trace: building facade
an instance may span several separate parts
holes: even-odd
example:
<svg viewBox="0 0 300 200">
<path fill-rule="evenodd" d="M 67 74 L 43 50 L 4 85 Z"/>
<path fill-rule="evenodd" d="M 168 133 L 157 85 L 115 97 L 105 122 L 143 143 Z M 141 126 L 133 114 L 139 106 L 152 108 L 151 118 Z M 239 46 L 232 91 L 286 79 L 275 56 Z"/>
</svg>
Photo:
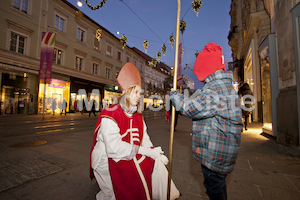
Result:
<svg viewBox="0 0 300 200">
<path fill-rule="evenodd" d="M 145 84 L 144 93 L 144 99 L 145 107 L 149 108 L 149 104 L 151 104 L 154 106 L 158 106 L 163 103 L 164 103 L 167 92 L 164 87 L 164 81 L 167 77 L 171 76 L 171 70 L 169 66 L 162 62 L 158 62 L 152 66 L 151 67 L 152 58 L 148 55 L 138 49 L 134 47 L 133 50 L 134 51 L 139 55 L 144 58 L 145 66 L 146 64 L 144 75 L 144 86 Z M 160 99 L 154 98 L 153 97 L 154 94 L 157 97 L 161 97 Z"/>
<path fill-rule="evenodd" d="M 233 60 L 228 67 L 234 72 L 235 81 L 239 82 L 243 81 L 249 83 L 254 94 L 255 102 L 255 108 L 252 119 L 263 123 L 263 131 L 276 137 L 278 142 L 290 145 L 299 146 L 299 99 L 297 96 L 297 82 L 300 76 L 296 73 L 299 69 L 298 61 L 299 57 L 298 51 L 299 45 L 299 0 L 288 0 L 284 1 L 276 0 L 232 0 L 230 13 L 231 19 L 231 28 L 228 36 L 229 44 L 232 49 L 232 54 Z"/>
<path fill-rule="evenodd" d="M 95 99 L 99 104 L 105 105 L 112 104 L 115 98 L 111 97 L 118 96 L 122 93 L 116 81 L 116 78 L 123 65 L 127 62 L 133 62 L 140 72 L 143 82 L 145 82 L 144 74 L 148 65 L 144 57 L 137 53 L 131 48 L 127 46 L 123 47 L 118 38 L 99 24 L 87 16 L 66 0 L 43 0 L 39 1 L 27 0 L 19 1 L 13 0 L 11 1 L 5 1 L 0 8 L 0 24 L 2 28 L 0 32 L 0 67 L 1 107 L 0 114 L 30 114 L 60 112 L 60 106 L 64 99 L 67 103 L 67 112 L 74 112 L 78 111 L 78 104 L 83 99 Z M 51 32 L 56 34 L 53 55 L 51 83 L 45 85 L 39 81 L 39 75 L 41 51 L 41 41 L 43 32 Z M 79 93 L 79 89 L 83 89 L 84 93 Z M 55 99 L 55 106 L 52 105 Z"/>
<path fill-rule="evenodd" d="M 186 85 L 186 86 L 192 93 L 194 90 L 194 80 L 189 77 L 190 76 L 185 75 L 181 76 L 183 77 L 183 80 Z"/>
</svg>

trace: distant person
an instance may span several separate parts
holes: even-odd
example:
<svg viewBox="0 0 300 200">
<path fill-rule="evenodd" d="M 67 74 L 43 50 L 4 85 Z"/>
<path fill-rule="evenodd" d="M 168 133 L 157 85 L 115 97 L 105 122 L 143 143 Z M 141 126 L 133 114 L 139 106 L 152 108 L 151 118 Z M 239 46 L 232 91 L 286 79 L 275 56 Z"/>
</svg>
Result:
<svg viewBox="0 0 300 200">
<path fill-rule="evenodd" d="M 64 114 L 63 113 L 64 110 L 65 114 L 66 116 L 67 103 L 64 98 L 63 101 L 61 105 L 61 111 L 60 115 Z"/>
<path fill-rule="evenodd" d="M 233 76 L 231 71 L 225 71 L 224 59 L 221 46 L 209 42 L 205 47 L 198 55 L 194 67 L 194 72 L 200 81 L 204 81 L 205 85 L 198 93 L 195 97 L 186 99 L 182 94 L 177 91 L 171 91 L 170 99 L 175 106 L 181 112 L 183 116 L 189 117 L 193 119 L 193 136 L 192 148 L 193 156 L 197 161 L 201 163 L 202 172 L 204 177 L 204 184 L 207 194 L 211 200 L 227 200 L 226 176 L 233 170 L 241 143 L 242 116 L 240 100 L 233 86 Z"/>
<path fill-rule="evenodd" d="M 82 109 L 80 111 L 80 112 L 83 116 L 83 113 L 86 108 L 84 99 L 83 99 L 79 101 L 79 106 L 82 102 Z M 78 107 L 81 108 L 80 106 Z"/>
<path fill-rule="evenodd" d="M 250 98 L 245 95 L 250 95 L 252 96 L 253 94 L 248 83 L 242 83 L 239 89 L 238 93 L 241 98 L 241 102 L 242 106 L 244 106 L 245 109 L 242 109 L 242 114 L 244 118 L 244 127 L 246 131 L 247 129 L 248 124 L 249 120 L 249 116 L 253 113 L 250 110 L 250 109 L 252 105 L 247 103 L 245 105 L 245 101 L 248 102 L 252 101 L 251 100 Z"/>
<path fill-rule="evenodd" d="M 53 99 L 52 103 L 52 107 L 53 115 L 55 114 L 56 106 L 57 106 L 56 99 Z"/>
<path fill-rule="evenodd" d="M 95 101 L 93 98 L 93 102 L 91 110 L 89 112 L 89 118 L 92 112 L 96 118 L 96 116 L 97 116 L 95 112 L 96 107 L 95 109 L 96 106 Z"/>
<path fill-rule="evenodd" d="M 177 128 L 178 119 L 179 115 L 183 116 L 182 115 L 180 112 L 180 111 L 175 110 L 175 118 L 174 127 L 174 131 L 177 131 L 176 126 Z M 170 114 L 170 118 L 172 115 L 172 102 L 170 105 L 170 112 L 169 110 Z"/>
</svg>

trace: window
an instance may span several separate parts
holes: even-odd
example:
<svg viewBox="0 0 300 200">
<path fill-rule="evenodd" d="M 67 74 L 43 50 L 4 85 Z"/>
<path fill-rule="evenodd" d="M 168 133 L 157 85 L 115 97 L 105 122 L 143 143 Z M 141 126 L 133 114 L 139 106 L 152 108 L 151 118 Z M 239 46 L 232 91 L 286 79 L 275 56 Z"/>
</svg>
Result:
<svg viewBox="0 0 300 200">
<path fill-rule="evenodd" d="M 136 64 L 137 62 L 138 61 L 134 60 L 134 65 L 137 66 Z"/>
<path fill-rule="evenodd" d="M 111 69 L 107 67 L 106 68 L 106 78 L 109 79 L 110 79 Z"/>
<path fill-rule="evenodd" d="M 107 43 L 106 53 L 107 55 L 112 56 L 112 46 L 108 44 Z"/>
<path fill-rule="evenodd" d="M 117 58 L 120 62 L 121 60 L 121 52 L 119 51 L 117 51 Z"/>
<path fill-rule="evenodd" d="M 117 78 L 119 74 L 119 70 L 117 73 L 116 71 L 116 78 Z"/>
<path fill-rule="evenodd" d="M 78 56 L 76 56 L 76 60 L 75 69 L 81 71 L 83 70 L 83 58 L 82 58 Z"/>
<path fill-rule="evenodd" d="M 131 61 L 130 60 L 128 56 L 127 57 L 127 62 Z"/>
<path fill-rule="evenodd" d="M 10 45 L 10 51 L 17 52 L 15 53 L 25 54 L 25 47 L 26 41 L 26 37 L 17 33 L 13 32 L 11 32 Z"/>
<path fill-rule="evenodd" d="M 55 15 L 55 22 L 54 27 L 59 30 L 63 32 L 64 32 L 65 28 L 64 30 L 65 19 L 58 15 Z"/>
<path fill-rule="evenodd" d="M 92 70 L 92 74 L 94 75 L 98 75 L 98 66 L 100 66 L 96 63 L 93 63 Z"/>
<path fill-rule="evenodd" d="M 28 12 L 29 0 L 14 0 L 13 7 L 27 14 Z"/>
<path fill-rule="evenodd" d="M 54 47 L 53 58 L 53 63 L 55 64 L 62 65 L 63 64 L 62 61 L 62 57 L 63 51 L 59 49 L 55 48 Z"/>
<path fill-rule="evenodd" d="M 98 40 L 95 36 L 94 39 L 94 48 L 100 50 L 100 41 L 98 41 Z"/>
<path fill-rule="evenodd" d="M 77 40 L 80 40 L 81 42 L 85 42 L 85 30 L 79 27 L 77 29 Z"/>
</svg>

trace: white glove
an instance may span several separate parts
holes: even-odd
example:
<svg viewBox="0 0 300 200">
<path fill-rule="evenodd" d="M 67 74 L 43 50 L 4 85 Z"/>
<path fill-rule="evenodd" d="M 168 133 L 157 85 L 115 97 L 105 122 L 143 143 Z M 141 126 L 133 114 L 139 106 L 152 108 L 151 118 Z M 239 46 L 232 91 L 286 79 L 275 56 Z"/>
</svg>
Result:
<svg viewBox="0 0 300 200">
<path fill-rule="evenodd" d="M 155 146 L 154 150 L 161 154 L 164 154 L 164 152 L 160 146 L 156 147 Z"/>
<path fill-rule="evenodd" d="M 163 164 L 166 165 L 167 165 L 169 161 L 167 157 L 164 155 L 160 155 L 160 159 Z"/>
<path fill-rule="evenodd" d="M 162 154 L 160 153 L 163 153 L 162 149 L 160 148 L 162 147 L 157 147 L 153 149 L 152 149 L 148 147 L 140 147 L 138 153 L 139 154 L 147 156 L 155 160 L 157 158 Z"/>
</svg>

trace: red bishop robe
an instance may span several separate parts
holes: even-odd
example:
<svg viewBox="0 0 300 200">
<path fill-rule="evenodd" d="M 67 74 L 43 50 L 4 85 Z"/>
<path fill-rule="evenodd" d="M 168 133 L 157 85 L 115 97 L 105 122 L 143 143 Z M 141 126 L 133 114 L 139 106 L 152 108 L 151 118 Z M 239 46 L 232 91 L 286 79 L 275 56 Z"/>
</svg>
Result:
<svg viewBox="0 0 300 200">
<path fill-rule="evenodd" d="M 108 159 L 109 167 L 110 174 L 113 186 L 114 193 L 117 200 L 141 200 L 152 199 L 152 190 L 151 177 L 153 170 L 154 164 L 154 160 L 148 157 L 136 154 L 132 160 L 121 160 L 116 162 L 111 158 Z M 120 106 L 113 105 L 108 108 L 102 111 L 99 117 L 95 128 L 92 148 L 91 151 L 91 155 L 93 150 L 96 143 L 97 134 L 100 127 L 102 118 L 108 118 L 116 122 L 116 123 L 120 129 L 120 133 L 123 141 L 132 144 L 140 146 L 142 144 L 143 132 L 143 118 L 141 114 L 135 113 L 130 117 L 124 113 Z M 93 178 L 93 171 L 90 167 L 91 178 Z"/>
</svg>

